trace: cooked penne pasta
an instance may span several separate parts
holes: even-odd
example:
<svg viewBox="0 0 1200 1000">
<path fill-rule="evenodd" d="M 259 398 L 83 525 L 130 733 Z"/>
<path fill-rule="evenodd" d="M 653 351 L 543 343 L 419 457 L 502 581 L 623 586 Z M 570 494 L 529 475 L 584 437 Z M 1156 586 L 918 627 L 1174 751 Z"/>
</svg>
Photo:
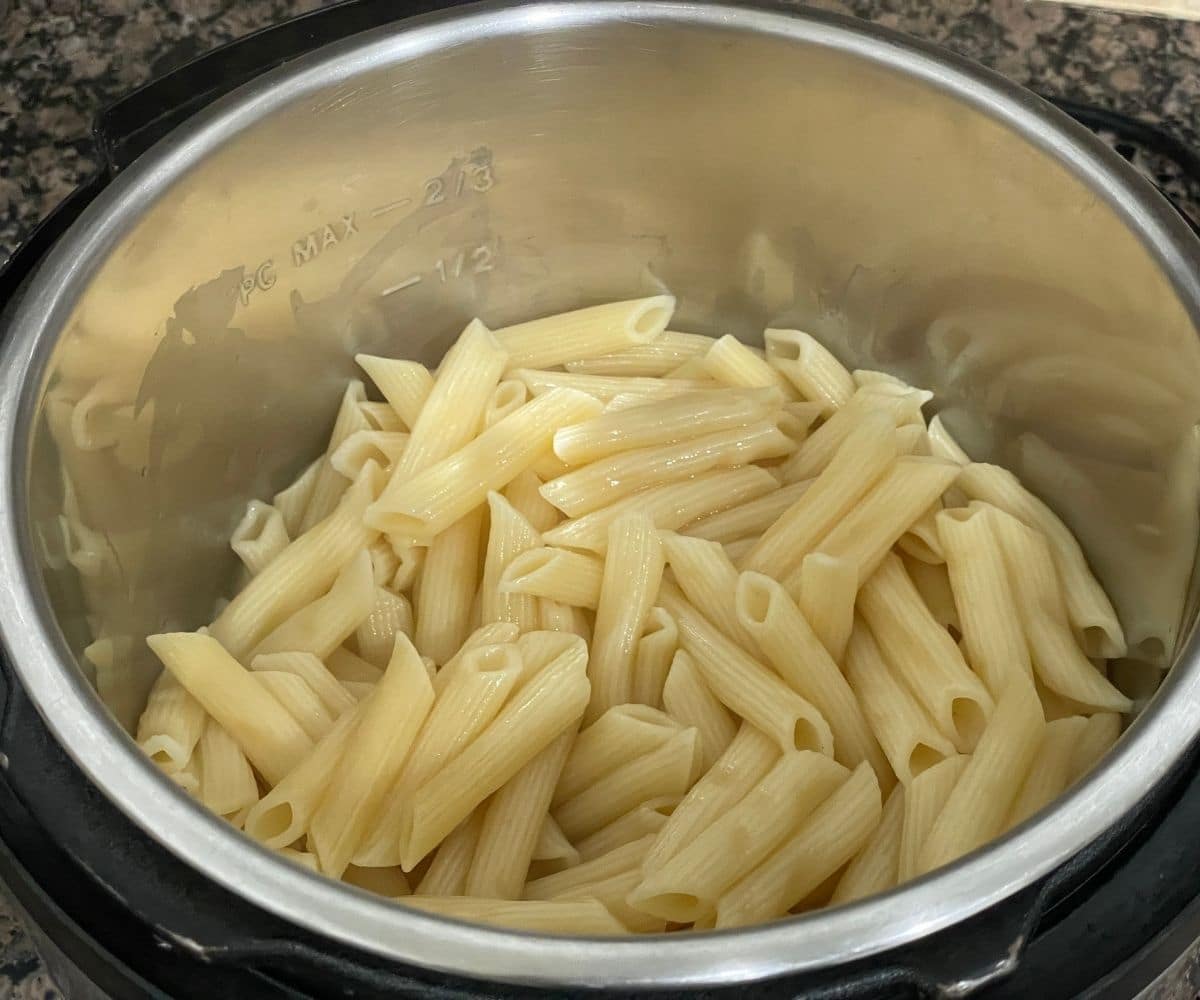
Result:
<svg viewBox="0 0 1200 1000">
<path fill-rule="evenodd" d="M 594 609 L 598 605 L 605 563 L 596 557 L 565 549 L 542 546 L 518 554 L 506 565 L 499 582 L 499 589 L 504 592 L 548 598 L 573 607 Z"/>
<path fill-rule="evenodd" d="M 398 901 L 403 905 L 441 916 L 538 933 L 588 935 L 623 935 L 629 932 L 599 900 L 589 897 L 546 901 L 534 900 L 507 901 L 448 895 L 424 895 L 419 892 Z"/>
<path fill-rule="evenodd" d="M 709 770 L 730 744 L 737 732 L 737 722 L 717 697 L 712 693 L 689 654 L 680 648 L 675 653 L 670 665 L 662 691 L 662 697 L 666 713 L 682 727 L 694 727 L 700 735 L 701 751 L 701 767 L 703 771 Z"/>
<path fill-rule="evenodd" d="M 710 689 L 727 708 L 776 740 L 782 750 L 809 749 L 832 754 L 833 738 L 828 724 L 816 708 L 785 684 L 780 678 L 728 639 L 683 598 L 672 584 L 664 582 L 659 602 L 675 619 L 679 628 L 681 645 L 693 658 Z"/>
<path fill-rule="evenodd" d="M 755 540 L 776 522 L 809 488 L 811 481 L 804 481 L 780 488 L 748 502 L 691 522 L 681 529 L 681 533 L 693 537 L 716 541 L 726 545 L 746 539 Z"/>
<path fill-rule="evenodd" d="M 565 389 L 552 391 L 527 403 L 452 454 L 410 478 L 394 475 L 380 497 L 364 513 L 365 522 L 389 534 L 419 540 L 431 539 L 484 501 L 489 491 L 500 489 L 549 451 L 554 429 L 566 423 L 585 419 L 599 413 L 599 403 L 584 394 Z"/>
<path fill-rule="evenodd" d="M 761 574 L 743 573 L 739 579 L 735 600 L 737 614 L 766 658 L 789 686 L 818 709 L 829 724 L 832 733 L 835 759 L 849 767 L 866 760 L 875 771 L 882 787 L 890 788 L 894 780 L 892 770 L 849 683 L 800 610 L 779 583 Z"/>
<path fill-rule="evenodd" d="M 638 641 L 658 591 L 664 567 L 662 544 L 652 521 L 644 514 L 632 512 L 619 516 L 609 527 L 609 538 L 598 602 L 588 667 L 592 695 L 584 718 L 590 722 L 612 707 L 628 702 L 633 686 L 633 671 Z"/>
<path fill-rule="evenodd" d="M 999 698 L 985 731 L 932 827 L 918 857 L 918 873 L 922 874 L 959 858 L 999 835 L 1040 745 L 1046 724 L 1032 682 L 1016 674 Z"/>
<path fill-rule="evenodd" d="M 799 330 L 767 329 L 764 334 L 767 361 L 791 382 L 804 398 L 821 403 L 825 414 L 831 413 L 848 403 L 856 390 L 856 385 L 850 374 L 832 354 L 812 336 Z"/>
<path fill-rule="evenodd" d="M 1112 746 L 1120 736 L 1122 724 L 1121 716 L 1115 713 L 1096 713 L 1088 718 L 1087 723 L 1077 742 L 1072 758 L 1068 786 L 1081 779 L 1089 773 L 1099 760 Z"/>
<path fill-rule="evenodd" d="M 293 673 L 259 670 L 252 673 L 254 680 L 267 690 L 300 726 L 312 741 L 317 742 L 333 728 L 334 718 L 304 679 Z"/>
<path fill-rule="evenodd" d="M 935 565 L 904 555 L 900 559 L 930 614 L 939 625 L 951 631 L 953 636 L 962 636 L 962 626 L 955 603 L 953 589 L 945 563 Z M 974 664 L 968 655 L 967 660 L 974 669 Z"/>
<path fill-rule="evenodd" d="M 907 787 L 900 841 L 897 882 L 907 882 L 921 873 L 919 862 L 920 855 L 934 823 L 943 809 L 968 760 L 967 756 L 957 755 L 945 759 L 916 776 Z"/>
<path fill-rule="evenodd" d="M 789 399 L 795 395 L 793 387 L 778 371 L 766 362 L 764 358 L 731 335 L 726 335 L 716 340 L 702 358 L 703 368 L 709 376 L 723 385 L 741 388 L 772 387 L 783 393 Z"/>
<path fill-rule="evenodd" d="M 288 545 L 290 539 L 283 515 L 273 506 L 255 500 L 248 503 L 246 512 L 231 536 L 231 547 L 252 577 L 263 569 Z"/>
<path fill-rule="evenodd" d="M 555 870 L 562 870 L 578 864 L 582 859 L 580 852 L 570 843 L 552 816 L 545 815 L 532 858 L 534 864 L 551 865 L 555 866 Z"/>
<path fill-rule="evenodd" d="M 715 384 L 702 372 L 698 376 L 658 378 L 611 377 L 598 375 L 528 369 L 519 369 L 512 372 L 512 376 L 524 382 L 535 397 L 557 389 L 571 389 L 587 394 L 599 402 L 608 404 L 619 398 L 638 401 L 638 406 L 653 400 L 668 399 L 677 396 L 715 388 Z"/>
<path fill-rule="evenodd" d="M 591 860 L 622 846 L 650 835 L 657 837 L 674 809 L 681 800 L 679 796 L 664 796 L 643 802 L 627 813 L 579 841 L 574 864 Z M 565 837 L 555 823 L 560 835 Z"/>
<path fill-rule="evenodd" d="M 858 852 L 879 824 L 882 806 L 878 783 L 870 766 L 863 762 L 848 779 L 810 814 L 791 839 L 787 840 L 760 864 L 729 889 L 718 901 L 716 927 L 721 928 L 743 926 L 783 915 L 838 870 Z"/>
<path fill-rule="evenodd" d="M 345 688 L 336 677 L 314 654 L 306 652 L 285 652 L 256 656 L 251 663 L 251 670 L 255 672 L 277 672 L 290 673 L 304 680 L 331 715 L 336 718 L 355 707 L 356 700 Z"/>
<path fill-rule="evenodd" d="M 214 720 L 209 718 L 197 746 L 200 780 L 199 797 L 205 806 L 218 815 L 230 816 L 253 805 L 259 798 L 258 786 L 251 765 L 234 739 Z"/>
<path fill-rule="evenodd" d="M 664 610 L 656 607 L 651 609 L 647 616 L 637 643 L 634 661 L 631 699 L 633 703 L 658 708 L 662 706 L 665 682 L 674 655 L 678 647 L 678 630 L 673 618 Z"/>
<path fill-rule="evenodd" d="M 572 360 L 603 355 L 656 340 L 665 329 L 675 309 L 675 298 L 669 294 L 599 305 L 506 327 L 496 332 L 497 339 L 510 356 L 510 366 L 516 368 L 549 368 Z"/>
<path fill-rule="evenodd" d="M 848 559 L 835 557 L 819 552 L 811 552 L 801 561 L 799 575 L 800 584 L 797 605 L 834 662 L 842 662 L 853 626 L 854 611 L 858 590 L 858 567 Z"/>
<path fill-rule="evenodd" d="M 1072 781 L 1075 753 L 1089 722 L 1084 716 L 1074 716 L 1047 722 L 1036 754 L 1007 819 L 1007 826 L 1016 826 L 1037 812 L 1065 790 Z"/>
<path fill-rule="evenodd" d="M 993 701 L 983 684 L 967 665 L 954 641 L 930 614 L 897 555 L 889 553 L 859 592 L 857 607 L 884 653 L 884 658 L 917 698 L 941 731 L 960 752 L 971 752 L 980 737 L 993 708 Z"/>
<path fill-rule="evenodd" d="M 477 809 L 441 842 L 430 866 L 416 888 L 417 894 L 431 896 L 463 896 L 486 811 L 482 806 Z"/>
<path fill-rule="evenodd" d="M 279 513 L 283 519 L 285 528 L 290 538 L 299 534 L 302 520 L 323 461 L 319 458 L 308 465 L 296 480 L 290 485 L 274 495 L 272 505 Z"/>
<path fill-rule="evenodd" d="M 151 689 L 144 709 L 138 721 L 136 738 L 144 753 L 167 774 L 182 770 L 188 763 L 205 729 L 207 716 L 206 709 L 168 669 L 162 671 Z"/>
<path fill-rule="evenodd" d="M 486 507 L 480 504 L 434 538 L 429 546 L 416 592 L 415 607 L 414 640 L 418 648 L 426 651 L 439 663 L 446 663 L 462 645 L 470 631 L 470 612 L 476 589 L 480 544 Z"/>
<path fill-rule="evenodd" d="M 326 451 L 319 467 L 297 531 L 303 533 L 328 516 L 337 505 L 340 497 L 349 485 L 349 480 L 332 467 L 332 457 L 340 445 L 357 431 L 370 428 L 359 407 L 365 400 L 365 389 L 360 381 L 354 380 L 349 383 L 343 395 Z"/>
<path fill-rule="evenodd" d="M 607 527 L 620 515 L 631 510 L 643 511 L 661 530 L 675 530 L 689 522 L 776 490 L 779 484 L 767 470 L 754 466 L 705 474 L 686 480 L 647 489 L 608 506 L 561 524 L 543 534 L 543 540 L 549 544 L 602 553 L 607 549 Z"/>
<path fill-rule="evenodd" d="M 955 752 L 953 744 L 938 728 L 902 682 L 894 675 L 865 623 L 857 619 L 847 649 L 846 676 L 872 729 L 897 778 L 907 786 L 919 774 Z"/>
<path fill-rule="evenodd" d="M 591 884 L 639 867 L 642 859 L 652 840 L 651 834 L 637 840 L 628 842 L 605 853 L 556 874 L 543 877 L 524 885 L 524 897 L 530 899 L 548 899 L 564 897 Z"/>
<path fill-rule="evenodd" d="M 334 471 L 349 480 L 357 476 L 368 461 L 374 461 L 382 468 L 387 469 L 394 465 L 407 446 L 409 434 L 401 432 L 366 429 L 353 432 L 331 453 L 329 461 Z"/>
<path fill-rule="evenodd" d="M 235 740 L 257 770 L 271 783 L 277 783 L 312 749 L 313 741 L 280 703 L 211 636 L 197 633 L 169 633 L 147 637 L 147 643 L 163 664 L 187 691 Z"/>
<path fill-rule="evenodd" d="M 562 514 L 541 496 L 540 489 L 543 483 L 533 470 L 529 469 L 516 476 L 505 488 L 503 492 L 505 497 L 513 507 L 529 521 L 536 531 L 543 532 L 553 527 L 562 520 Z"/>
<path fill-rule="evenodd" d="M 862 848 L 840 877 L 829 901 L 829 905 L 840 905 L 888 890 L 897 884 L 903 822 L 905 814 L 908 791 L 904 785 L 896 784 L 884 804 L 879 823 Z"/>
<path fill-rule="evenodd" d="M 564 366 L 568 372 L 597 375 L 663 377 L 689 360 L 704 354 L 713 342 L 713 338 L 702 335 L 666 330 L 655 339 L 646 343 L 628 347 L 612 354 L 566 361 Z"/>
<path fill-rule="evenodd" d="M 434 379 L 423 365 L 413 361 L 378 357 L 359 353 L 354 360 L 373 382 L 406 427 L 410 429 L 414 427 L 422 409 L 434 386 Z"/>
<path fill-rule="evenodd" d="M 482 620 L 484 624 L 502 621 L 513 622 L 521 632 L 533 631 L 539 624 L 539 610 L 535 597 L 501 587 L 502 574 L 515 558 L 539 546 L 540 536 L 524 517 L 498 492 L 488 493 L 489 529 L 482 579 L 480 587 Z"/>
<path fill-rule="evenodd" d="M 743 465 L 788 454 L 796 445 L 787 432 L 786 414 L 772 419 L 762 420 L 750 425 L 723 430 L 675 443 L 626 451 L 573 470 L 544 484 L 540 492 L 549 502 L 569 516 L 578 517 L 613 503 L 642 489 L 693 476 L 719 468 Z"/>
<path fill-rule="evenodd" d="M 388 663 L 396 634 L 402 633 L 411 639 L 414 633 L 412 609 L 408 598 L 376 585 L 374 603 L 369 614 L 355 629 L 355 641 L 361 657 L 382 668 Z"/>
<path fill-rule="evenodd" d="M 553 803 L 557 805 L 582 792 L 613 771 L 635 758 L 658 748 L 677 735 L 681 727 L 666 714 L 643 705 L 626 704 L 611 708 L 579 734 L 557 783 Z"/>
<path fill-rule="evenodd" d="M 661 536 L 666 559 L 673 573 L 674 579 L 688 601 L 728 638 L 752 655 L 757 655 L 758 647 L 736 613 L 734 598 L 738 582 L 738 571 L 720 543 L 664 532 Z"/>
<path fill-rule="evenodd" d="M 523 382 L 512 379 L 505 379 L 498 383 L 487 401 L 483 416 L 483 427 L 490 427 L 513 412 L 529 400 L 529 390 Z"/>
</svg>

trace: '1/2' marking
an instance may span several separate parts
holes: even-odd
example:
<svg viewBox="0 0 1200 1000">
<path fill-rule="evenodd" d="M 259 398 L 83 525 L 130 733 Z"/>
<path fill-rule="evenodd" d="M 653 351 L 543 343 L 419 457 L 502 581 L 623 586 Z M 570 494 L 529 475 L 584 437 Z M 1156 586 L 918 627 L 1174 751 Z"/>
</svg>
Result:
<svg viewBox="0 0 1200 1000">
<path fill-rule="evenodd" d="M 460 250 L 453 254 L 436 260 L 433 266 L 431 276 L 443 284 L 468 276 L 477 276 L 495 270 L 497 251 L 489 244 L 480 244 Z M 385 297 L 420 284 L 423 280 L 422 274 L 415 274 L 381 290 L 380 295 Z"/>
</svg>

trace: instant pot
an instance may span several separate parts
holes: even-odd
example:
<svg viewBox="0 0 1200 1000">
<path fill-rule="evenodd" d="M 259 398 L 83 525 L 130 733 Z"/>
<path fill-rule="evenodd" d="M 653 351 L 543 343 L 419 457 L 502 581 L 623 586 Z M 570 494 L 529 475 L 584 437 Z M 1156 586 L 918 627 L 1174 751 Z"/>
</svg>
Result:
<svg viewBox="0 0 1200 1000">
<path fill-rule="evenodd" d="M 0 550 L 0 625 L 7 653 L 0 679 L 0 876 L 32 918 L 38 943 L 69 995 L 221 997 L 644 995 L 871 997 L 1026 997 L 1195 995 L 1193 943 L 1200 934 L 1200 667 L 1191 640 L 1200 474 L 1200 242 L 1182 214 L 1085 127 L 1041 99 L 943 51 L 849 19 L 813 12 L 667 2 L 430 5 L 361 0 L 302 17 L 212 53 L 110 107 L 95 129 L 100 169 L 20 248 L 3 273 Z M 434 360 L 470 316 L 494 323 L 664 289 L 680 296 L 679 327 L 755 339 L 766 324 L 808 328 L 854 366 L 888 368 L 936 390 L 936 408 L 974 456 L 1012 466 L 1065 516 L 1118 605 L 1142 666 L 1120 666 L 1142 710 L 1096 773 L 1021 828 L 954 865 L 875 899 L 748 930 L 634 940 L 555 938 L 467 925 L 407 910 L 289 865 L 206 813 L 148 764 L 125 734 L 157 669 L 142 648 L 146 633 L 202 625 L 234 577 L 226 540 L 247 498 L 271 494 L 319 452 L 357 350 Z M 1083 123 L 1151 147 L 1197 178 L 1195 157 L 1142 125 L 1068 106 Z"/>
</svg>

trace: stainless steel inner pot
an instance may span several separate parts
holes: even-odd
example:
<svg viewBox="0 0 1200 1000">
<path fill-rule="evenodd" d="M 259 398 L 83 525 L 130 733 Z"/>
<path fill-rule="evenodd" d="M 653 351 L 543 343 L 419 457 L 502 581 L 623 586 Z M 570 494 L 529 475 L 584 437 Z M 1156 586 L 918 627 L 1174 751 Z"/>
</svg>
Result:
<svg viewBox="0 0 1200 1000">
<path fill-rule="evenodd" d="M 240 895 L 307 928 L 416 965 L 503 980 L 605 984 L 730 983 L 834 964 L 882 951 L 959 922 L 1033 883 L 1103 832 L 1169 771 L 1192 740 L 1199 681 L 1186 604 L 1197 533 L 1200 245 L 1158 194 L 1098 142 L 1028 93 L 943 52 L 841 18 L 684 3 L 575 3 L 471 7 L 368 32 L 267 74 L 183 126 L 135 163 L 94 203 L 40 269 L 9 324 L 0 401 L 5 487 L 0 536 L 0 627 L 23 684 L 70 755 L 115 804 L 185 861 Z M 319 452 L 357 350 L 434 360 L 472 315 L 493 324 L 662 289 L 679 295 L 678 328 L 757 339 L 765 324 L 810 329 L 852 365 L 884 367 L 938 391 L 935 405 L 974 456 L 1010 465 L 1067 518 L 1117 602 L 1139 656 L 1176 666 L 1103 768 L 1070 795 L 1001 842 L 910 886 L 850 907 L 733 933 L 629 941 L 536 937 L 450 922 L 390 905 L 277 860 L 190 801 L 145 762 L 91 689 L 94 681 L 125 726 L 135 719 L 156 669 L 141 641 L 148 632 L 203 624 L 236 575 L 226 540 L 248 497 L 271 495 Z M 1121 667 L 1123 678 L 1151 691 L 1159 671 Z"/>
</svg>

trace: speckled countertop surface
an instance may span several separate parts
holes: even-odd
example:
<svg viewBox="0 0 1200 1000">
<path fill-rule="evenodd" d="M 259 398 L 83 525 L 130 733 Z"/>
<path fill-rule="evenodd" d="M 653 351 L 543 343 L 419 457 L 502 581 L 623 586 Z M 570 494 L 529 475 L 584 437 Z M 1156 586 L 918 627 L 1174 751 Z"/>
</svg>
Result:
<svg viewBox="0 0 1200 1000">
<path fill-rule="evenodd" d="M 317 0 L 0 0 L 0 260 L 7 256 L 30 229 L 94 167 L 88 134 L 91 118 L 100 107 L 142 83 L 236 36 L 321 5 Z M 943 44 L 1043 93 L 1089 102 L 1161 124 L 1194 147 L 1200 147 L 1200 24 L 1104 13 L 1020 0 L 815 0 L 813 5 L 852 14 Z M 0 999 L 57 997 L 19 924 L 0 897 Z"/>
</svg>

